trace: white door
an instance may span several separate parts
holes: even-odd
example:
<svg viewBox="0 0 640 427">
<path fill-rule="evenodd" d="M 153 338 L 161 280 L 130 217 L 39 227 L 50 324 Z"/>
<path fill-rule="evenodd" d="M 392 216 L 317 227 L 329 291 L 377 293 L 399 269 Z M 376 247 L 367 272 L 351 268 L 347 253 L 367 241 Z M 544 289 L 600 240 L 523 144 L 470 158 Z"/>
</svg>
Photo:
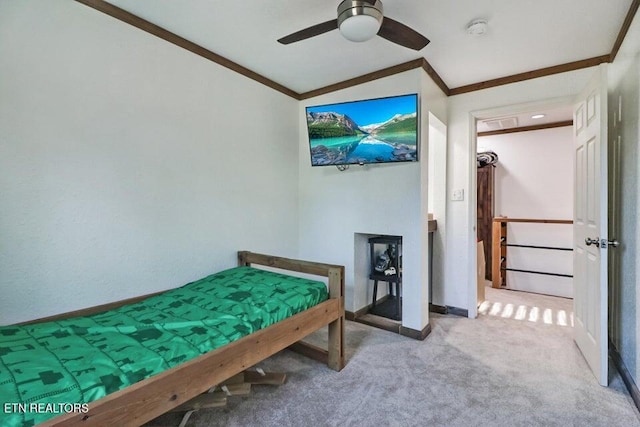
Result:
<svg viewBox="0 0 640 427">
<path fill-rule="evenodd" d="M 606 64 L 598 67 L 590 82 L 578 97 L 574 110 L 574 169 L 575 173 L 574 190 L 574 324 L 575 341 L 600 384 L 606 386 L 608 382 L 607 345 L 607 300 L 607 195 L 607 68 Z"/>
</svg>

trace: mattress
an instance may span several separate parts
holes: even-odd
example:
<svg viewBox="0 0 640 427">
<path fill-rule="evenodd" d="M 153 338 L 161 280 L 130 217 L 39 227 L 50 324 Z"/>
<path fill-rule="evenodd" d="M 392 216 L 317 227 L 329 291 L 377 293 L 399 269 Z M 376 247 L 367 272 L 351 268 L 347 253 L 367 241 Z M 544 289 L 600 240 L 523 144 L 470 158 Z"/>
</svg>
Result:
<svg viewBox="0 0 640 427">
<path fill-rule="evenodd" d="M 248 267 L 237 267 L 214 274 L 181 287 L 117 309 L 93 315 L 27 325 L 0 327 L 0 426 L 31 426 L 65 412 L 86 412 L 86 404 L 243 337 L 311 307 L 329 298 L 326 286 L 320 282 Z"/>
</svg>

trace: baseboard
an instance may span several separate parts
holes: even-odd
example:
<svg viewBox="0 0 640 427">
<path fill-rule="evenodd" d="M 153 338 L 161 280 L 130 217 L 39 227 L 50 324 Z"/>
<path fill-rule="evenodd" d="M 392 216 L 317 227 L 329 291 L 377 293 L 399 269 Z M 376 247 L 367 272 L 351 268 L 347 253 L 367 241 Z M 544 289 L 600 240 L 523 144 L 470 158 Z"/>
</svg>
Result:
<svg viewBox="0 0 640 427">
<path fill-rule="evenodd" d="M 456 316 L 467 317 L 469 316 L 468 311 L 467 309 L 458 308 L 458 307 L 447 306 L 448 312 L 448 314 L 454 315 Z"/>
<path fill-rule="evenodd" d="M 390 320 L 379 316 L 367 316 L 372 305 L 368 305 L 354 312 L 345 311 L 345 318 L 348 320 L 353 321 L 371 326 L 418 340 L 423 340 L 431 333 L 431 325 L 427 324 L 422 330 L 417 330 L 410 328 L 403 327 L 399 321 Z M 387 300 L 389 296 L 386 295 L 377 301 L 377 304 Z"/>
<path fill-rule="evenodd" d="M 420 331 L 411 328 L 407 328 L 403 326 L 400 327 L 399 334 L 405 336 L 418 340 L 424 340 L 431 332 L 431 326 L 432 325 L 428 324 Z"/>
<path fill-rule="evenodd" d="M 355 312 L 353 312 L 345 310 L 345 316 L 346 320 L 355 321 L 355 320 L 368 312 L 368 306 L 364 308 L 359 310 Z"/>
<path fill-rule="evenodd" d="M 469 310 L 451 306 L 442 306 L 429 303 L 429 308 L 430 312 L 438 313 L 447 315 L 447 314 L 464 317 L 468 317 L 468 311 Z"/>
<path fill-rule="evenodd" d="M 609 340 L 609 355 L 614 365 L 620 374 L 626 387 L 638 410 L 640 410 L 640 391 L 635 383 L 633 378 L 628 370 L 625 365 L 622 358 L 617 349 L 611 340 Z"/>
<path fill-rule="evenodd" d="M 433 304 L 430 303 L 429 306 L 429 311 L 432 312 L 440 314 L 447 314 L 447 307 Z"/>
<path fill-rule="evenodd" d="M 469 310 L 451 306 L 442 306 L 429 303 L 429 311 L 435 313 L 447 315 L 448 314 L 463 317 L 468 317 L 468 311 Z M 370 306 L 369 305 L 355 312 L 345 311 L 345 316 L 347 320 L 354 321 L 358 318 L 369 312 Z M 386 296 L 378 300 L 381 302 L 385 300 L 388 297 Z"/>
<path fill-rule="evenodd" d="M 355 322 L 363 324 L 398 334 L 400 333 L 401 324 L 399 322 L 387 319 L 383 317 L 377 316 L 369 316 L 365 315 L 354 320 Z"/>
<path fill-rule="evenodd" d="M 371 307 L 371 304 L 368 305 L 360 309 L 355 312 L 345 311 L 345 316 L 346 320 L 355 321 L 360 317 L 368 313 Z M 385 302 L 389 297 L 389 295 L 385 295 L 376 301 L 377 304 Z"/>
</svg>

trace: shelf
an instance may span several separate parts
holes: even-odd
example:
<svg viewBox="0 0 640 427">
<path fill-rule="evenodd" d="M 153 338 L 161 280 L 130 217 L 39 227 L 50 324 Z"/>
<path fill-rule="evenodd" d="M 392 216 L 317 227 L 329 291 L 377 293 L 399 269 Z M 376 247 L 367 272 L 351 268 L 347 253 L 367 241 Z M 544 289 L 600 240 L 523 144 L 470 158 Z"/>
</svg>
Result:
<svg viewBox="0 0 640 427">
<path fill-rule="evenodd" d="M 372 244 L 401 244 L 402 240 L 402 236 L 379 236 L 377 237 L 373 237 L 368 239 L 369 243 Z"/>
<path fill-rule="evenodd" d="M 370 280 L 375 280 L 389 282 L 395 283 L 397 282 L 401 282 L 402 278 L 403 277 L 396 275 L 372 274 L 369 277 Z"/>
</svg>

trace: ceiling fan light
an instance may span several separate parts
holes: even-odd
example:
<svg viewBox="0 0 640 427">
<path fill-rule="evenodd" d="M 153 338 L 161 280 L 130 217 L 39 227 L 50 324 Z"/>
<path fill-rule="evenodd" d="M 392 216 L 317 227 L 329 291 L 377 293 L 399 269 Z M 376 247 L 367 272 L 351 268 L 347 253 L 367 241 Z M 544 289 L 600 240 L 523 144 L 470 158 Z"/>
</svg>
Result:
<svg viewBox="0 0 640 427">
<path fill-rule="evenodd" d="M 353 0 L 343 0 L 338 7 L 338 24 L 339 30 L 344 37 L 350 41 L 361 42 L 368 40 L 374 37 L 378 32 L 382 23 L 383 17 L 382 3 L 378 0 L 376 0 L 373 4 L 367 1 Z"/>
<path fill-rule="evenodd" d="M 356 42 L 363 42 L 369 40 L 375 36 L 379 30 L 381 24 L 374 17 L 366 15 L 357 15 L 349 18 L 342 22 L 339 28 L 342 35 L 348 40 Z"/>
</svg>

